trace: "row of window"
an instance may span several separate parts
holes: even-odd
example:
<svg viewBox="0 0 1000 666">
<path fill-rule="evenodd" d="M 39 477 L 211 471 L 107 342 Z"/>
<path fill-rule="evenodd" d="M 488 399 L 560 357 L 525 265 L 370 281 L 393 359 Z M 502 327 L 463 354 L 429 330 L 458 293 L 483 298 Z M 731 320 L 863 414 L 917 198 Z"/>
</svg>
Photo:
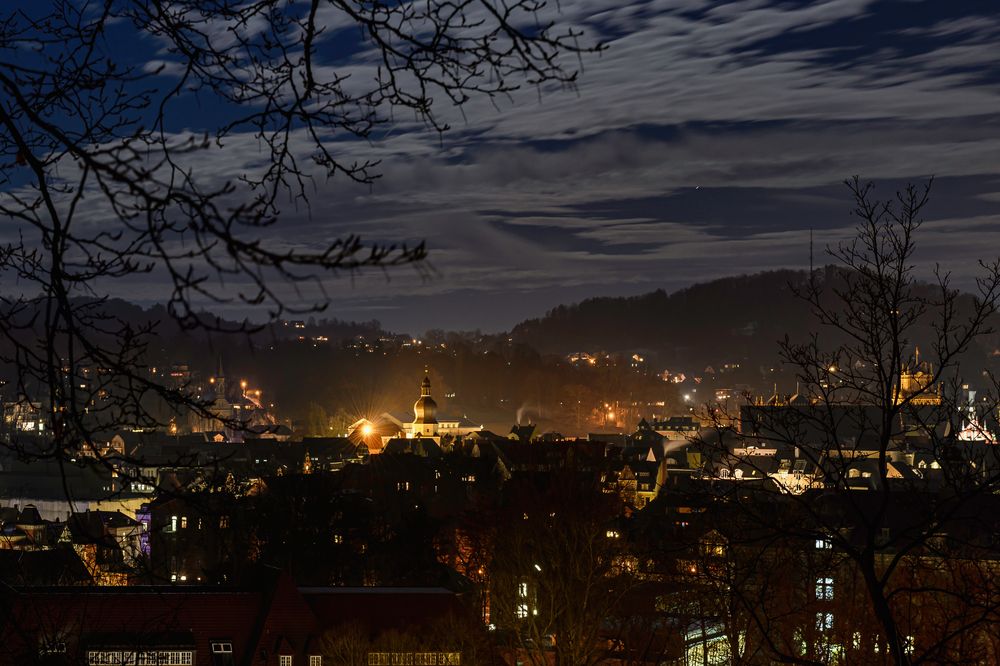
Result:
<svg viewBox="0 0 1000 666">
<path fill-rule="evenodd" d="M 194 655 L 192 650 L 151 651 L 90 650 L 88 654 L 88 666 L 192 666 Z"/>
<path fill-rule="evenodd" d="M 170 522 L 169 532 L 176 532 L 180 529 L 188 529 L 188 520 L 187 516 L 182 516 L 172 515 Z M 219 529 L 227 529 L 229 526 L 229 516 L 221 516 L 219 520 Z M 197 519 L 196 529 L 201 530 L 203 527 L 203 521 L 201 517 Z"/>
<path fill-rule="evenodd" d="M 279 658 L 279 666 L 293 666 L 293 657 L 289 655 L 281 655 Z M 310 655 L 308 658 L 308 666 L 322 666 L 322 656 L 314 655 Z"/>
</svg>

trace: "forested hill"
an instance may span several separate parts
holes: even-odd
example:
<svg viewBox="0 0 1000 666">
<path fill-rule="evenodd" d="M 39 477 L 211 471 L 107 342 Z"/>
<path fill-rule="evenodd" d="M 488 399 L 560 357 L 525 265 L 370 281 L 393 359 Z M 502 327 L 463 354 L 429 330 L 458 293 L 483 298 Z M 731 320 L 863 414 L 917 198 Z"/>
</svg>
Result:
<svg viewBox="0 0 1000 666">
<path fill-rule="evenodd" d="M 513 328 L 512 337 L 543 352 L 564 354 L 581 351 L 644 351 L 658 356 L 660 361 L 670 364 L 713 364 L 731 360 L 746 360 L 760 365 L 776 361 L 777 341 L 787 336 L 803 342 L 817 328 L 808 306 L 793 294 L 792 285 L 804 285 L 808 277 L 807 271 L 779 270 L 712 280 L 670 293 L 660 290 L 634 297 L 597 298 L 555 308 L 543 317 L 522 322 Z M 835 267 L 827 267 L 818 276 L 829 288 L 843 276 Z M 930 338 L 919 332 L 915 344 L 930 344 Z"/>
</svg>

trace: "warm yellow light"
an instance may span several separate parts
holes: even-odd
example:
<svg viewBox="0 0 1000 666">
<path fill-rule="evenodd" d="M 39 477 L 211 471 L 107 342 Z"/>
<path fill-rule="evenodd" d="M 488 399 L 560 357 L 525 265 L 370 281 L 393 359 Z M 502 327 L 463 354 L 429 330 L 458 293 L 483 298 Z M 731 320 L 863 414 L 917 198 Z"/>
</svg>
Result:
<svg viewBox="0 0 1000 666">
<path fill-rule="evenodd" d="M 366 437 L 370 436 L 373 432 L 373 428 L 371 424 L 367 423 L 361 427 L 362 436 Z"/>
<path fill-rule="evenodd" d="M 247 381 L 242 379 L 240 383 L 241 389 L 245 390 L 247 387 Z"/>
<path fill-rule="evenodd" d="M 608 416 L 607 414 L 609 420 L 614 420 L 615 416 L 615 413 L 613 412 L 608 412 Z"/>
</svg>

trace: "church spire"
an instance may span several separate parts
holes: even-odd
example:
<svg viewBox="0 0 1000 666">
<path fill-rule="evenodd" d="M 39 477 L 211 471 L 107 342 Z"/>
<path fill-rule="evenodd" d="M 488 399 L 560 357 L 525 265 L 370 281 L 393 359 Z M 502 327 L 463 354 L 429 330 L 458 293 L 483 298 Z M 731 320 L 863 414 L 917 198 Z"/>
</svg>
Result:
<svg viewBox="0 0 1000 666">
<path fill-rule="evenodd" d="M 226 398 L 226 381 L 223 363 L 222 355 L 221 352 L 218 356 L 216 373 L 214 382 L 216 395 L 217 397 Z"/>
</svg>

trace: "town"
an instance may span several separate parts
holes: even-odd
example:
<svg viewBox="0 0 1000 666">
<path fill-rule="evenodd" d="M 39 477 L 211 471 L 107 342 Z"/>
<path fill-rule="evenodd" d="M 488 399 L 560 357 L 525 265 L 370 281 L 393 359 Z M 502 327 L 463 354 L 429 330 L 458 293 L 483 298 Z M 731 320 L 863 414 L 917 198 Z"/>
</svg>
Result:
<svg viewBox="0 0 1000 666">
<path fill-rule="evenodd" d="M 232 664 L 271 647 L 281 663 L 321 664 L 352 648 L 394 663 L 486 663 L 505 657 L 531 662 L 556 652 L 561 663 L 680 664 L 726 663 L 735 655 L 779 650 L 825 662 L 886 651 L 850 557 L 852 543 L 865 543 L 868 512 L 885 512 L 873 545 L 878 562 L 906 572 L 896 600 L 915 609 L 899 630 L 913 647 L 938 640 L 923 627 L 966 620 L 991 600 L 990 573 L 998 552 L 982 517 L 997 514 L 996 494 L 977 492 L 970 504 L 956 504 L 928 540 L 922 504 L 939 502 L 955 481 L 1000 478 L 992 429 L 997 420 L 966 386 L 955 409 L 914 349 L 914 365 L 901 370 L 892 404 L 905 405 L 883 461 L 877 436 L 878 408 L 855 401 L 833 404 L 799 393 L 749 397 L 732 413 L 715 400 L 710 411 L 689 406 L 682 414 L 642 418 L 626 432 L 612 416 L 594 419 L 595 432 L 570 436 L 542 431 L 528 420 L 497 433 L 467 418 L 439 413 L 429 376 L 412 384 L 413 409 L 359 418 L 336 436 L 300 436 L 269 413 L 257 390 L 217 369 L 205 382 L 212 418 L 196 415 L 159 430 L 113 432 L 87 442 L 72 464 L 20 459 L 13 451 L 45 452 L 45 409 L 16 401 L 5 408 L 8 448 L 0 474 L 4 500 L 0 545 L 5 583 L 20 589 L 17 612 L 46 621 L 30 625 L 30 640 L 7 648 L 61 655 L 83 638 L 48 615 L 80 612 L 105 643 L 86 643 L 91 663 L 145 663 L 121 660 L 136 640 L 155 663 L 184 664 L 224 653 Z M 180 634 L 117 635 L 118 624 L 152 623 L 167 610 L 193 627 Z M 973 629 L 948 652 L 979 655 L 999 648 L 991 631 Z M 961 582 L 961 597 L 907 598 L 906 585 L 934 586 L 941 577 Z M 283 603 L 299 608 L 300 619 L 288 626 Z M 213 607 L 227 608 L 226 617 L 200 624 Z M 962 554 L 943 567 L 946 552 Z"/>
<path fill-rule="evenodd" d="M 1000 183 L 996 3 L 917 0 L 399 0 L 10 0 L 0 14 L 0 666 L 887 666 L 1000 664 Z"/>
</svg>

